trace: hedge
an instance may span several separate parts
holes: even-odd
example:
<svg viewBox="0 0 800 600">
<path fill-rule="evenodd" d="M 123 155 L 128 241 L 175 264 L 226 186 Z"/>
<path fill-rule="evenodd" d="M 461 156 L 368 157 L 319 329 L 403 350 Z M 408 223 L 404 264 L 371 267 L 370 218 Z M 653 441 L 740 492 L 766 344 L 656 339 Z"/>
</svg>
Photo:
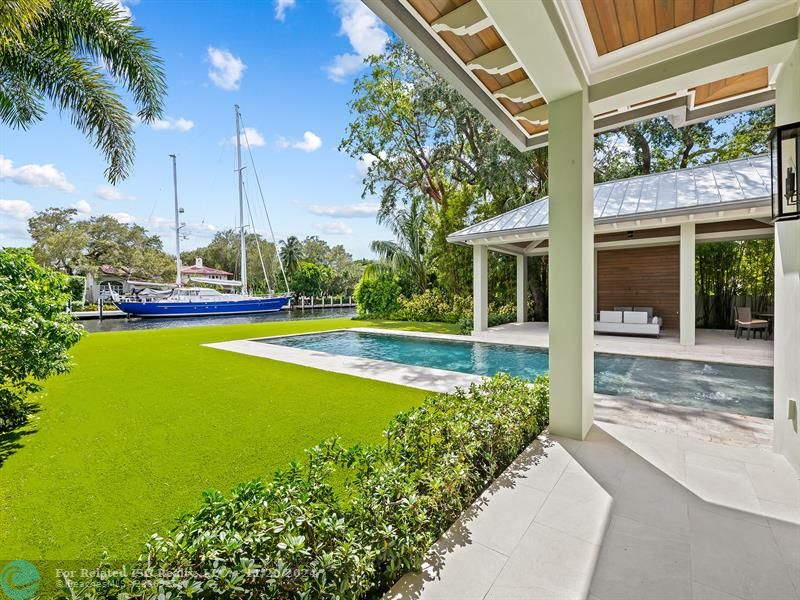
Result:
<svg viewBox="0 0 800 600">
<path fill-rule="evenodd" d="M 218 492 L 206 493 L 201 510 L 185 516 L 170 534 L 152 536 L 137 564 L 123 573 L 71 585 L 73 597 L 317 598 L 351 598 L 376 597 L 407 572 L 419 569 L 425 552 L 470 504 L 547 425 L 549 397 L 548 380 L 540 376 L 534 383 L 502 374 L 450 394 L 432 394 L 418 407 L 395 417 L 386 431 L 384 444 L 343 447 L 337 439 L 329 440 L 308 451 L 306 460 L 277 473 L 271 482 L 254 481 L 240 485 L 227 498 Z"/>
</svg>

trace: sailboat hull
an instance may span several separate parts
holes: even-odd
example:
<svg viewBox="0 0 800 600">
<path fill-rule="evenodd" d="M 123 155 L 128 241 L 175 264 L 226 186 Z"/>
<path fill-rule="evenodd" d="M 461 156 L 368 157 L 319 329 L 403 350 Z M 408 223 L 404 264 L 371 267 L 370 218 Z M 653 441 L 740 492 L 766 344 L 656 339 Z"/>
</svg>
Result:
<svg viewBox="0 0 800 600">
<path fill-rule="evenodd" d="M 232 300 L 163 301 L 131 302 L 122 301 L 114 303 L 118 309 L 132 316 L 145 318 L 160 317 L 180 317 L 247 314 L 275 312 L 287 307 L 290 301 L 290 297 L 258 298 L 254 298 Z"/>
</svg>

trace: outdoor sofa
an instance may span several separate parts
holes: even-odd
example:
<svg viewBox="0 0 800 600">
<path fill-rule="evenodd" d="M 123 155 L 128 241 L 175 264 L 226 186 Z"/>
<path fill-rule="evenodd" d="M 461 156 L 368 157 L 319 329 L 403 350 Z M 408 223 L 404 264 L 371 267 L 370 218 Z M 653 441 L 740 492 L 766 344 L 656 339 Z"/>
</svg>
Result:
<svg viewBox="0 0 800 600">
<path fill-rule="evenodd" d="M 662 324 L 662 318 L 653 315 L 653 307 L 614 307 L 614 311 L 600 311 L 599 318 L 594 324 L 594 332 L 602 334 L 633 335 L 659 337 Z"/>
</svg>

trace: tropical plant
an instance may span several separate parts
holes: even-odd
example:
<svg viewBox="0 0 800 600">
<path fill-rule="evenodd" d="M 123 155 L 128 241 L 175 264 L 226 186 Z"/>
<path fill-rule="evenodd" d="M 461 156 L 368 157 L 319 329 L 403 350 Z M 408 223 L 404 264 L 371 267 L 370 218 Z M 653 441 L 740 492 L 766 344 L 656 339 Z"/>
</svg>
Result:
<svg viewBox="0 0 800 600">
<path fill-rule="evenodd" d="M 366 273 L 356 287 L 354 295 L 356 301 L 358 314 L 362 317 L 388 317 L 399 308 L 399 301 L 402 291 L 396 277 L 387 273 L 382 273 L 370 277 Z"/>
<path fill-rule="evenodd" d="M 301 241 L 295 236 L 290 236 L 285 240 L 281 240 L 279 253 L 283 266 L 286 271 L 288 277 L 291 277 L 303 259 L 303 249 Z"/>
<path fill-rule="evenodd" d="M 378 215 L 378 222 L 388 227 L 395 236 L 395 240 L 383 241 L 376 240 L 371 243 L 371 249 L 378 255 L 379 260 L 368 267 L 366 273 L 369 277 L 377 273 L 388 273 L 395 274 L 411 293 L 420 293 L 426 289 L 428 280 L 425 264 L 426 232 L 422 202 L 415 197 L 407 207 L 397 208 L 391 211 L 381 211 Z"/>
<path fill-rule="evenodd" d="M 330 269 L 326 267 L 307 262 L 301 262 L 297 267 L 291 277 L 290 283 L 290 287 L 293 292 L 302 296 L 319 296 L 322 292 L 322 286 L 323 278 L 327 276 Z"/>
<path fill-rule="evenodd" d="M 104 155 L 107 162 L 106 177 L 113 184 L 126 177 L 132 165 L 135 147 L 133 135 L 134 120 L 114 87 L 120 85 L 129 93 L 137 107 L 136 118 L 148 124 L 162 116 L 166 87 L 162 64 L 151 43 L 121 10 L 119 4 L 89 0 L 0 0 L 0 121 L 12 127 L 26 129 L 45 117 L 45 101 L 70 114 L 72 124 L 85 134 Z"/>
<path fill-rule="evenodd" d="M 0 358 L 0 432 L 6 432 L 25 423 L 30 407 L 26 397 L 40 389 L 40 381 L 54 374 L 67 372 L 69 366 L 68 349 L 78 341 L 84 330 L 64 311 L 70 294 L 67 276 L 38 265 L 29 250 L 0 248 Z"/>
<path fill-rule="evenodd" d="M 304 464 L 293 463 L 267 483 L 256 481 L 238 486 L 228 499 L 218 492 L 206 492 L 201 509 L 183 517 L 177 527 L 166 536 L 154 535 L 134 568 L 113 571 L 98 569 L 94 580 L 70 582 L 69 598 L 189 597 L 208 598 L 377 598 L 406 572 L 418 568 L 427 549 L 548 424 L 549 388 L 547 378 L 539 377 L 533 383 L 501 374 L 450 394 L 431 394 L 420 406 L 395 417 L 388 426 L 383 443 L 344 446 L 334 438 L 308 451 Z"/>
</svg>

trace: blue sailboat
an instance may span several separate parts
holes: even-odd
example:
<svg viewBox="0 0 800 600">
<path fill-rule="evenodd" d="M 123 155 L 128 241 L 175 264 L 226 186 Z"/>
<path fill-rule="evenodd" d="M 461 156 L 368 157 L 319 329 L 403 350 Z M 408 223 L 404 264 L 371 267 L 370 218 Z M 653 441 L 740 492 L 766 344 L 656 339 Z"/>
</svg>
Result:
<svg viewBox="0 0 800 600">
<path fill-rule="evenodd" d="M 249 314 L 274 312 L 289 307 L 292 294 L 260 296 L 248 295 L 246 260 L 246 246 L 241 155 L 241 115 L 237 104 L 236 109 L 236 140 L 239 202 L 241 281 L 217 280 L 193 277 L 189 280 L 197 283 L 241 289 L 237 293 L 228 293 L 205 287 L 184 287 L 181 276 L 180 242 L 181 236 L 180 214 L 184 211 L 178 207 L 176 155 L 172 156 L 175 209 L 176 249 L 176 266 L 177 272 L 175 284 L 158 284 L 143 282 L 132 282 L 132 293 L 127 297 L 114 296 L 113 300 L 118 309 L 133 317 L 180 317 Z M 281 260 L 278 256 L 284 281 L 288 290 L 288 284 Z"/>
</svg>

